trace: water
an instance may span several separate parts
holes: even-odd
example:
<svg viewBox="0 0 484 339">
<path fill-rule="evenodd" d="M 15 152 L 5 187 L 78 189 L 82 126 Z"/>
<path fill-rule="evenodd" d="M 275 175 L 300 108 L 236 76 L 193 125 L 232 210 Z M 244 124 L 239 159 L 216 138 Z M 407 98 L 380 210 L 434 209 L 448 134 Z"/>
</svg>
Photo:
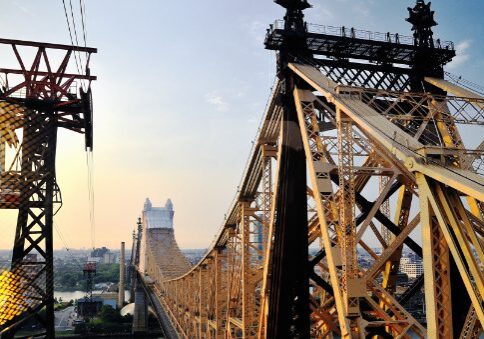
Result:
<svg viewBox="0 0 484 339">
<path fill-rule="evenodd" d="M 64 301 L 76 300 L 85 297 L 86 292 L 84 291 L 63 292 L 58 291 L 54 291 L 54 296 L 58 301 L 60 297 Z M 125 290 L 125 299 L 128 300 L 130 296 L 130 294 L 129 290 Z M 93 290 L 93 294 L 99 294 L 103 292 L 104 291 L 98 290 Z"/>
</svg>

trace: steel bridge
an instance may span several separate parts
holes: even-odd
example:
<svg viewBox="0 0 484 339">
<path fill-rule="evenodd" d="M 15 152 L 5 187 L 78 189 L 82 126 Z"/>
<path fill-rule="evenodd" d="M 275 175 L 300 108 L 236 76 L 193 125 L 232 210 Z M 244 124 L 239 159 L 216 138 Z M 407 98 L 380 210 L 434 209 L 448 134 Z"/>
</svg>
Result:
<svg viewBox="0 0 484 339">
<path fill-rule="evenodd" d="M 303 20 L 303 11 L 310 6 L 305 0 L 276 0 L 287 11 L 283 22 L 277 22 L 267 30 L 266 48 L 277 51 L 277 79 L 267 106 L 237 195 L 215 240 L 199 263 L 183 271 L 178 252 L 171 263 L 159 255 L 165 245 L 141 227 L 134 248 L 139 257 L 134 276 L 155 307 L 167 337 L 196 338 L 479 338 L 484 322 L 484 237 L 484 182 L 482 169 L 484 142 L 473 149 L 466 148 L 460 132 L 463 125 L 484 125 L 484 97 L 469 86 L 462 86 L 444 73 L 444 67 L 455 55 L 453 44 L 433 38 L 432 27 L 436 25 L 430 5 L 421 0 L 409 12 L 414 35 L 410 38 L 388 33 L 379 34 L 351 29 L 307 25 Z M 423 261 L 424 273 L 407 286 L 397 279 L 404 245 Z M 407 304 L 423 290 L 425 300 L 425 317 L 417 319 L 410 311 Z M 377 252 L 370 244 L 375 238 L 382 250 Z M 363 265 L 359 259 L 364 255 L 371 258 Z"/>
<path fill-rule="evenodd" d="M 407 18 L 414 32 L 413 37 L 305 24 L 303 11 L 311 6 L 306 0 L 275 0 L 287 11 L 284 20 L 268 27 L 265 48 L 277 51 L 277 77 L 238 192 L 217 236 L 201 261 L 191 268 L 177 247 L 173 230 L 150 228 L 149 220 L 139 220 L 138 234 L 133 237 L 133 257 L 130 274 L 135 304 L 133 332 L 144 332 L 147 325 L 147 304 L 153 305 L 165 336 L 175 338 L 416 338 L 479 338 L 484 325 L 484 193 L 483 164 L 484 142 L 474 147 L 466 147 L 461 132 L 484 125 L 484 98 L 481 90 L 444 72 L 444 66 L 455 57 L 454 44 L 433 38 L 432 28 L 437 25 L 429 4 L 418 0 Z M 88 65 L 93 48 L 0 39 L 0 45 L 11 46 L 19 68 L 0 70 L 10 80 L 0 90 L 0 208 L 19 210 L 11 269 L 0 274 L 0 334 L 10 339 L 28 317 L 36 317 L 46 328 L 40 336 L 53 338 L 53 275 L 52 236 L 54 207 L 62 202 L 54 171 L 58 127 L 85 134 L 87 149 L 92 149 L 92 103 L 90 85 L 79 91 L 71 88 L 78 81 L 93 82 Z M 423 261 L 423 273 L 407 285 L 397 279 L 404 246 Z M 66 67 L 76 52 L 88 55 L 83 74 L 70 74 Z M 416 318 L 409 305 L 416 298 L 425 298 L 425 317 Z M 17 47 L 34 48 L 33 65 L 27 65 Z M 10 165 L 5 162 L 7 145 L 16 155 Z M 48 55 L 54 50 L 63 55 L 56 66 Z M 370 245 L 377 240 L 381 251 Z"/>
</svg>

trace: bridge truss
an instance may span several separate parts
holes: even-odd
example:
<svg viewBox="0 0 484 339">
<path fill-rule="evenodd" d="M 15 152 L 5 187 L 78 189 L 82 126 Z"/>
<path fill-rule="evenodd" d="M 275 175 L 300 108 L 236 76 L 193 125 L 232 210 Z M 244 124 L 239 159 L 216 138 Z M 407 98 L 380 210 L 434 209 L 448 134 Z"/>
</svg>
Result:
<svg viewBox="0 0 484 339">
<path fill-rule="evenodd" d="M 174 279 L 165 276 L 153 258 L 147 260 L 158 298 L 179 336 L 186 338 L 281 338 L 285 337 L 402 338 L 478 338 L 484 323 L 484 278 L 482 268 L 484 256 L 484 180 L 482 176 L 483 143 L 476 149 L 466 148 L 460 131 L 465 125 L 484 125 L 484 97 L 444 79 L 443 66 L 455 55 L 452 44 L 433 40 L 431 30 L 435 24 L 430 6 L 419 0 L 407 20 L 414 25 L 414 36 L 409 44 L 401 37 L 387 34 L 380 40 L 358 35 L 359 31 L 340 29 L 336 35 L 324 31 L 312 32 L 302 20 L 302 11 L 310 5 L 305 1 L 279 1 L 287 10 L 283 26 L 274 25 L 267 31 L 266 48 L 278 50 L 278 77 L 236 198 L 215 241 L 200 262 L 183 275 Z M 423 260 L 424 272 L 409 285 L 403 285 L 397 278 L 404 246 Z M 408 303 L 424 290 L 426 318 L 416 318 L 409 310 Z M 375 238 L 382 250 L 376 250 L 369 244 Z M 414 19 L 419 15 L 427 19 L 427 23 Z M 414 240 L 421 233 L 421 241 Z"/>
</svg>

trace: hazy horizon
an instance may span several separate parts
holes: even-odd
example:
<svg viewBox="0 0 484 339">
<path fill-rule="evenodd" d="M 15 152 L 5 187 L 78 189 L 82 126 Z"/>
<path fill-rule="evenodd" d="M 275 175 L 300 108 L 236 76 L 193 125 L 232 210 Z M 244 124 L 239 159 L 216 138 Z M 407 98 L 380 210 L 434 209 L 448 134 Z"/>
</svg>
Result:
<svg viewBox="0 0 484 339">
<path fill-rule="evenodd" d="M 283 10 L 270 0 L 186 1 L 165 2 L 150 0 L 139 2 L 106 0 L 102 1 L 87 1 L 87 45 L 98 48 L 98 53 L 92 56 L 91 73 L 99 78 L 93 85 L 94 111 L 94 178 L 96 230 L 94 247 L 118 248 L 121 241 L 125 241 L 128 247 L 145 199 L 150 196 L 153 206 L 162 206 L 168 197 L 173 200 L 175 213 L 174 226 L 177 241 L 181 249 L 206 249 L 219 230 L 225 214 L 235 194 L 274 79 L 275 55 L 264 49 L 263 42 L 266 28 L 275 20 L 283 17 Z M 54 248 L 91 248 L 86 161 L 83 136 L 67 131 L 60 131 L 58 136 L 57 175 L 65 203 L 55 219 L 55 223 L 65 239 L 65 244 L 54 229 Z M 484 1 L 470 0 L 465 2 L 432 2 L 437 22 L 436 37 L 454 41 L 459 56 L 446 69 L 478 84 L 484 76 L 484 43 L 480 35 L 483 24 L 479 15 L 484 9 Z M 410 26 L 404 19 L 408 14 L 406 8 L 416 1 L 359 0 L 313 1 L 314 7 L 307 11 L 307 22 L 411 35 Z M 1 1 L 0 28 L 3 38 L 50 42 L 70 44 L 62 3 L 58 1 L 24 1 Z M 0 248 L 12 248 L 16 220 L 13 211 L 0 210 L 1 229 Z"/>
</svg>

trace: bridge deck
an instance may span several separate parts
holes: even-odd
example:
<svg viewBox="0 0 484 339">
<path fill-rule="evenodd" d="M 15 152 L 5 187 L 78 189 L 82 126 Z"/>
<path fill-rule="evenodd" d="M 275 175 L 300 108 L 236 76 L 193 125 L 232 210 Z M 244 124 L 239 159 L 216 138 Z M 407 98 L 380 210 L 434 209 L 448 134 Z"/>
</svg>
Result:
<svg viewBox="0 0 484 339">
<path fill-rule="evenodd" d="M 161 293 L 158 287 L 153 283 L 148 281 L 143 277 L 139 273 L 139 280 L 142 284 L 144 290 L 156 314 L 165 338 L 170 339 L 178 339 L 179 337 L 164 307 L 160 301 L 161 299 Z"/>
</svg>

